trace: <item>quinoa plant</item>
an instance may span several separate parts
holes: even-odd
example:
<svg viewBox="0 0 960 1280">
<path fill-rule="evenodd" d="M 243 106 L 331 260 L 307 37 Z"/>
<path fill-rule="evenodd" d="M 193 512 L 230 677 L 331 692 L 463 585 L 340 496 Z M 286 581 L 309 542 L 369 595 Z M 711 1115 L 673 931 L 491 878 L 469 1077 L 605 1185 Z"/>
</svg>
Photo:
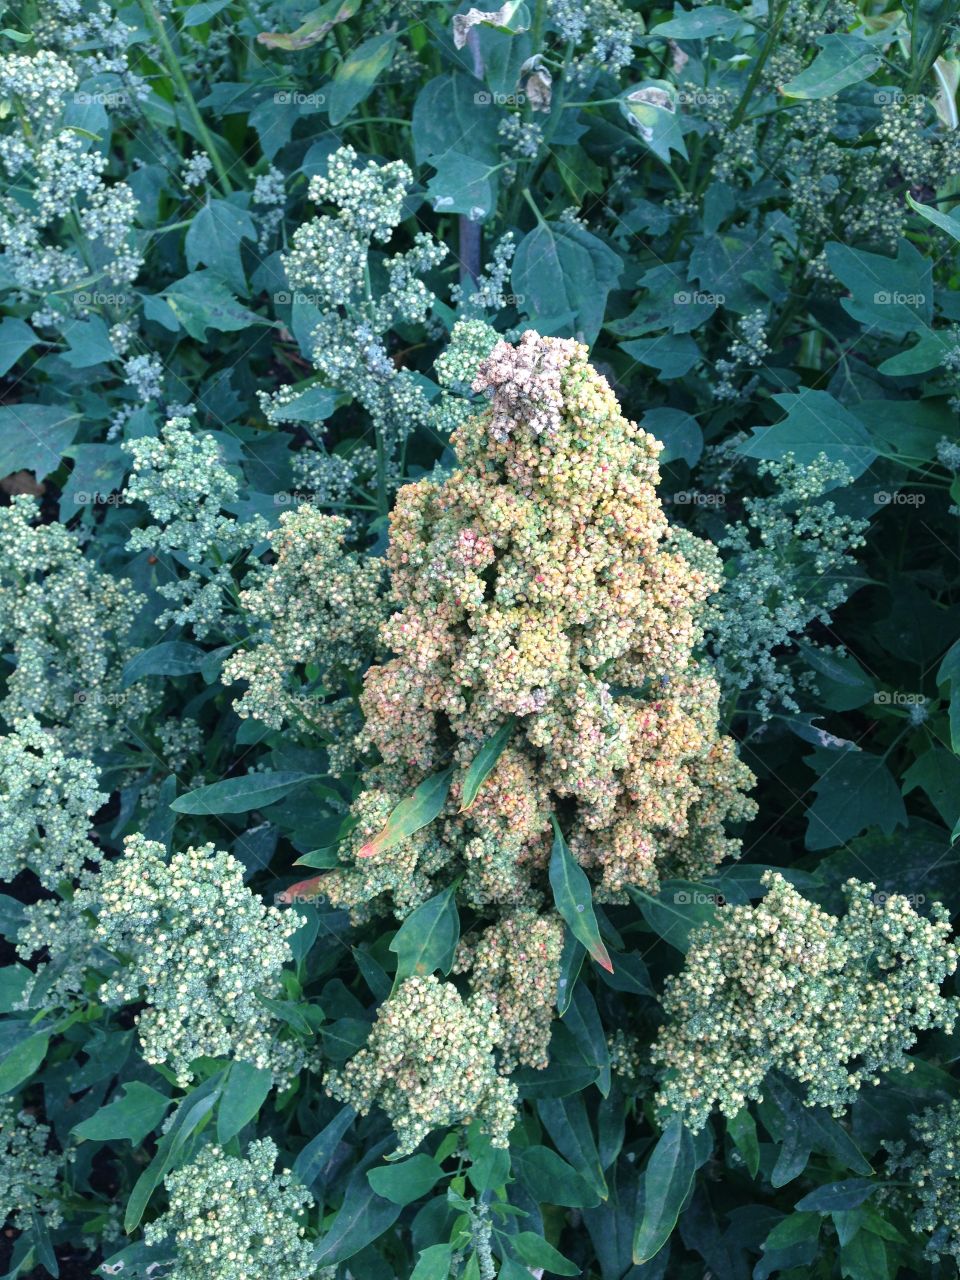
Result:
<svg viewBox="0 0 960 1280">
<path fill-rule="evenodd" d="M 0 1277 L 171 1277 L 182 1280 L 513 1280 L 528 1277 L 914 1280 L 955 1275 L 960 1254 L 955 936 L 960 792 L 960 402 L 958 14 L 956 0 L 769 0 L 769 4 L 626 0 L 294 5 L 281 0 L 23 0 L 0 23 L 0 1193 Z"/>
</svg>

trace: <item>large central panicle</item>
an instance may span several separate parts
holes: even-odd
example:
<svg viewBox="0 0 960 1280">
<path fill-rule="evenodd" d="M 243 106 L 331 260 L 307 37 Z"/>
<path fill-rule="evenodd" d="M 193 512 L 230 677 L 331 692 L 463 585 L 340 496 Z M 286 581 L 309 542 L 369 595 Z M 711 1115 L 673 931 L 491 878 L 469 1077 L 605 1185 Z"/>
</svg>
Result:
<svg viewBox="0 0 960 1280">
<path fill-rule="evenodd" d="M 717 683 L 694 658 L 702 603 L 714 588 L 719 567 L 710 545 L 671 529 L 657 494 L 659 442 L 624 417 L 607 382 L 589 365 L 583 345 L 526 332 L 515 347 L 501 340 L 481 366 L 474 387 L 488 395 L 491 407 L 462 426 L 451 438 L 460 466 L 444 481 L 426 478 L 401 488 L 392 518 L 388 556 L 392 593 L 400 608 L 384 625 L 382 639 L 394 657 L 368 672 L 363 699 L 365 742 L 381 754 L 354 809 L 359 825 L 341 854 L 347 864 L 323 879 L 332 900 L 360 909 L 385 892 L 403 913 L 460 872 L 465 874 L 460 896 L 476 905 L 540 906 L 550 842 L 550 814 L 558 814 L 574 853 L 607 899 L 620 899 L 627 884 L 655 888 L 662 874 L 703 875 L 736 849 L 722 825 L 751 815 L 753 805 L 742 795 L 753 779 L 729 740 L 717 733 Z M 355 857 L 398 801 L 428 774 L 452 764 L 458 769 L 442 819 L 372 859 Z M 463 773 L 490 736 L 511 723 L 510 738 L 472 807 L 459 811 Z"/>
</svg>

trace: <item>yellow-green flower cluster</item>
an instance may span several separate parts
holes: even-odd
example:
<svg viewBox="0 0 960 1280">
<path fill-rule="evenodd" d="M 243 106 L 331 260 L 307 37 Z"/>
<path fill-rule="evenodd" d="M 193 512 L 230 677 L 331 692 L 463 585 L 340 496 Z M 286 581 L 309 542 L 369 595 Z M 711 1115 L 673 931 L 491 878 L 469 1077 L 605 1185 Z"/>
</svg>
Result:
<svg viewBox="0 0 960 1280">
<path fill-rule="evenodd" d="M 103 865 L 94 887 L 78 892 L 76 902 L 96 913 L 95 940 L 129 964 L 104 984 L 99 995 L 107 1005 L 145 1001 L 148 1007 L 137 1018 L 144 1059 L 151 1063 L 169 1063 L 182 1086 L 192 1079 L 190 1064 L 199 1056 L 230 1056 L 273 1071 L 279 1078 L 288 1078 L 301 1064 L 295 1046 L 278 1040 L 275 1020 L 260 999 L 280 993 L 280 969 L 291 955 L 287 940 L 302 922 L 302 917 L 267 906 L 243 884 L 243 865 L 210 844 L 168 857 L 162 844 L 134 835 L 127 838 L 121 858 Z"/>
<path fill-rule="evenodd" d="M 56 1191 L 63 1159 L 56 1154 L 47 1154 L 50 1127 L 39 1123 L 29 1112 L 19 1111 L 9 1097 L 0 1101 L 0 1221 L 15 1229 L 28 1229 L 33 1213 L 43 1213 L 48 1228 L 59 1226 L 62 1218 Z"/>
<path fill-rule="evenodd" d="M 305 1238 L 304 1209 L 313 1203 L 309 1192 L 295 1181 L 289 1169 L 275 1175 L 278 1148 L 270 1138 L 250 1142 L 245 1157 L 229 1156 L 218 1146 L 205 1147 L 192 1162 L 168 1175 L 164 1182 L 170 1198 L 168 1210 L 144 1229 L 147 1245 L 159 1245 L 172 1234 L 177 1249 L 173 1270 L 163 1272 L 171 1280 L 312 1280 L 312 1246 Z"/>
<path fill-rule="evenodd" d="M 769 892 L 759 905 L 721 908 L 715 921 L 695 934 L 682 971 L 667 981 L 663 1003 L 667 1018 L 651 1053 L 662 1074 L 658 1103 L 663 1112 L 678 1111 L 693 1130 L 702 1128 L 715 1104 L 732 1117 L 749 1099 L 760 1098 L 766 1072 L 776 1068 L 806 1086 L 807 1105 L 823 1105 L 840 1114 L 864 1082 L 877 1083 L 880 1071 L 911 1068 L 906 1054 L 921 1029 L 953 1027 L 957 1001 L 941 996 L 941 983 L 957 967 L 957 951 L 949 942 L 949 913 L 935 903 L 927 920 L 902 895 L 876 894 L 875 886 L 851 880 L 843 887 L 849 910 L 839 919 L 804 898 L 776 872 L 766 872 L 763 881 Z"/>
<path fill-rule="evenodd" d="M 501 1071 L 511 1071 L 521 1064 L 541 1070 L 547 1066 L 552 1021 L 555 1010 L 564 933 L 559 917 L 538 916 L 533 910 L 521 910 L 503 918 L 499 923 L 486 929 L 474 944 L 462 943 L 458 951 L 456 969 L 461 972 L 469 970 L 472 990 L 487 997 L 496 1008 L 501 1030 L 498 1045 L 501 1052 Z"/>
<path fill-rule="evenodd" d="M 320 513 L 309 504 L 281 515 L 278 529 L 268 534 L 275 556 L 273 564 L 257 569 L 240 597 L 245 611 L 264 627 L 263 637 L 254 646 L 239 650 L 224 667 L 224 683 L 245 680 L 249 687 L 234 705 L 241 718 L 251 716 L 279 730 L 285 723 L 329 730 L 331 714 L 338 714 L 324 696 L 342 689 L 348 675 L 361 672 L 375 648 L 378 629 L 384 617 L 382 594 L 384 572 L 381 559 L 362 557 L 344 547 L 350 521 Z M 305 669 L 313 668 L 316 678 L 308 680 Z"/>
<path fill-rule="evenodd" d="M 887 1169 L 909 1188 L 907 1195 L 918 1202 L 913 1221 L 914 1229 L 929 1237 L 925 1254 L 934 1261 L 947 1254 L 960 1264 L 960 1101 L 954 1100 L 943 1106 L 929 1109 L 911 1120 L 913 1142 L 904 1155 L 904 1143 L 890 1144 L 893 1157 Z"/>
<path fill-rule="evenodd" d="M 31 717 L 15 722 L 14 732 L 0 737 L 0 879 L 13 880 L 24 868 L 31 868 L 45 887 L 53 890 L 63 881 L 77 877 L 86 863 L 99 860 L 99 850 L 88 836 L 93 816 L 107 800 L 107 794 L 98 790 L 98 773 L 88 760 L 66 755 L 57 738 Z"/>
<path fill-rule="evenodd" d="M 126 579 L 114 579 L 85 558 L 77 537 L 59 522 L 38 524 L 39 504 L 32 496 L 20 495 L 0 511 L 0 646 L 14 664 L 6 679 L 6 695 L 0 703 L 0 714 L 8 723 L 31 715 L 53 729 L 72 753 L 83 754 L 112 746 L 151 709 L 152 697 L 143 685 L 124 688 L 122 681 L 123 666 L 134 651 L 125 640 L 144 601 Z"/>
<path fill-rule="evenodd" d="M 454 783 L 446 817 L 432 830 L 369 860 L 355 858 L 363 839 L 345 849 L 346 865 L 329 876 L 324 891 L 348 906 L 402 886 L 425 896 L 444 862 L 466 869 L 462 893 L 477 906 L 507 901 L 535 906 L 550 848 L 550 812 L 561 802 L 569 814 L 568 843 L 608 899 L 620 900 L 628 883 L 654 890 L 662 874 L 700 876 L 738 848 L 725 834 L 725 822 L 751 816 L 753 806 L 742 794 L 753 779 L 717 726 L 718 689 L 709 672 L 694 661 L 703 602 L 715 585 L 709 556 L 686 556 L 671 533 L 656 492 L 658 442 L 624 417 L 607 383 L 588 363 L 583 345 L 526 332 L 516 347 L 501 341 L 483 364 L 474 386 L 490 398 L 490 409 L 466 422 L 452 437 L 460 465 L 442 484 L 427 478 L 405 486 L 397 496 L 387 557 L 398 611 L 383 625 L 382 640 L 395 656 L 367 672 L 362 700 L 366 741 L 379 752 L 387 771 L 372 770 L 358 813 L 381 810 L 451 759 L 465 770 L 483 743 L 512 716 L 517 722 L 509 744 L 470 810 L 458 813 L 460 774 Z"/>
<path fill-rule="evenodd" d="M 377 1104 L 390 1116 L 399 1141 L 398 1154 L 410 1153 L 431 1130 L 477 1119 L 494 1146 L 506 1148 L 515 1116 L 516 1087 L 498 1075 L 492 1048 L 502 1037 L 494 1005 L 482 994 L 464 1000 L 454 985 L 430 976 L 407 978 L 381 1006 L 367 1045 L 340 1071 L 330 1072 L 326 1080 L 327 1091 L 364 1114 Z"/>
</svg>

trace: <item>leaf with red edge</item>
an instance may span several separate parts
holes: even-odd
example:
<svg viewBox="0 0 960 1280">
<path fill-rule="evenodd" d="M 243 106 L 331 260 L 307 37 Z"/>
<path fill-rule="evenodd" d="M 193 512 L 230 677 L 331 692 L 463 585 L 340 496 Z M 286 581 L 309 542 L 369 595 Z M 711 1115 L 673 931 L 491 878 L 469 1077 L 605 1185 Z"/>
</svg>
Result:
<svg viewBox="0 0 960 1280">
<path fill-rule="evenodd" d="M 358 850 L 357 856 L 363 858 L 374 856 L 391 848 L 432 822 L 441 812 L 446 802 L 454 770 L 452 766 L 445 771 L 429 776 L 408 796 L 394 808 L 381 832 Z"/>
</svg>

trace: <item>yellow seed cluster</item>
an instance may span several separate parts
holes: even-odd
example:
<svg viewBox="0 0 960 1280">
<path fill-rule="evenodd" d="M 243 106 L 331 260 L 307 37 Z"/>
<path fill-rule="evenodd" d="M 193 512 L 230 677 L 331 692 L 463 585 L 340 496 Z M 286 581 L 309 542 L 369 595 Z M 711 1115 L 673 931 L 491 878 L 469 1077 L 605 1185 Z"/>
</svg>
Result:
<svg viewBox="0 0 960 1280">
<path fill-rule="evenodd" d="M 588 363 L 583 345 L 526 332 L 516 346 L 500 341 L 480 367 L 474 390 L 487 394 L 491 405 L 452 436 L 460 466 L 442 484 L 425 478 L 399 490 L 387 558 L 397 611 L 383 626 L 381 639 L 394 657 L 368 672 L 362 697 L 365 744 L 376 748 L 397 786 L 396 798 L 451 760 L 464 768 L 510 715 L 518 719 L 513 738 L 469 811 L 456 812 L 462 774 L 454 781 L 448 815 L 428 838 L 415 837 L 370 866 L 346 866 L 330 882 L 330 897 L 349 906 L 403 883 L 425 895 L 443 861 L 466 865 L 462 892 L 471 904 L 537 905 L 550 845 L 549 813 L 562 804 L 573 854 L 593 873 L 601 898 L 620 900 L 628 883 L 654 889 L 662 875 L 702 875 L 737 849 L 724 824 L 751 816 L 754 806 L 743 795 L 753 778 L 717 727 L 718 697 L 715 681 L 695 660 L 703 602 L 716 585 L 716 559 L 705 544 L 688 557 L 670 529 L 656 493 L 658 442 L 624 417 L 606 381 Z M 379 791 L 383 775 L 374 773 L 369 784 Z"/>
</svg>

